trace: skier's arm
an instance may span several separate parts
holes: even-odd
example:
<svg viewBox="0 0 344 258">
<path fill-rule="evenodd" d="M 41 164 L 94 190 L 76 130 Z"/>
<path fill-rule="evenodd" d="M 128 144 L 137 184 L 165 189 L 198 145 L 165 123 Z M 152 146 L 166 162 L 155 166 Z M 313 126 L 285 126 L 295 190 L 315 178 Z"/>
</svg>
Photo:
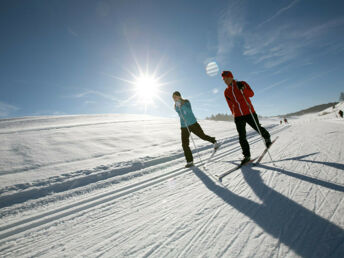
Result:
<svg viewBox="0 0 344 258">
<path fill-rule="evenodd" d="M 228 95 L 226 92 L 226 89 L 224 92 L 224 95 L 226 99 L 228 105 L 232 113 L 233 113 L 233 110 L 230 97 Z"/>
<path fill-rule="evenodd" d="M 254 92 L 253 91 L 248 84 L 249 83 L 243 82 L 244 86 L 243 92 L 246 97 L 250 97 L 249 98 L 254 96 Z"/>
</svg>

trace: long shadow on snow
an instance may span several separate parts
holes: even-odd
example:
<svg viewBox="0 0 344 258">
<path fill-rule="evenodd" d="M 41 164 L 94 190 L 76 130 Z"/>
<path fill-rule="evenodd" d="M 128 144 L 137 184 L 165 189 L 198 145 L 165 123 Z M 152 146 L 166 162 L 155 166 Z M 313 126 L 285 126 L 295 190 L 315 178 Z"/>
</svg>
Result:
<svg viewBox="0 0 344 258">
<path fill-rule="evenodd" d="M 265 165 L 261 162 L 258 166 L 265 169 L 275 171 L 304 181 L 315 184 L 334 190 L 344 192 L 344 187 L 343 185 L 339 185 L 331 182 L 328 182 L 318 178 L 315 178 L 304 175 L 290 171 L 287 170 L 283 168 L 274 167 Z M 301 158 L 307 157 L 318 154 L 317 153 L 313 153 L 305 155 L 294 158 L 289 158 L 284 160 L 291 160 L 295 159 L 298 160 Z M 333 167 L 334 166 L 339 166 L 342 164 L 336 163 L 331 163 Z M 225 161 L 228 163 L 234 164 L 235 165 L 239 165 L 232 161 Z M 316 163 L 320 163 L 322 164 L 323 162 L 315 162 Z M 325 163 L 330 163 L 328 162 L 324 162 Z"/>
<path fill-rule="evenodd" d="M 344 257 L 344 230 L 336 225 L 312 212 L 290 199 L 286 197 L 264 184 L 262 179 L 258 170 L 250 167 L 246 167 L 242 169 L 243 176 L 248 184 L 263 203 L 259 204 L 248 199 L 235 194 L 228 189 L 215 184 L 203 171 L 196 167 L 192 169 L 206 187 L 227 203 L 252 220 L 266 232 L 287 246 L 300 256 L 305 257 Z"/>
<path fill-rule="evenodd" d="M 332 162 L 320 161 L 310 160 L 304 159 L 304 158 L 318 154 L 320 153 L 318 152 L 314 152 L 316 153 L 313 153 L 305 155 L 295 157 L 283 159 L 281 160 L 276 160 L 275 162 L 287 161 L 294 160 L 311 163 L 320 164 L 324 165 L 338 169 L 344 170 L 344 164 Z"/>
<path fill-rule="evenodd" d="M 269 170 L 278 172 L 295 178 L 300 179 L 304 181 L 322 186 L 333 190 L 344 192 L 344 186 L 340 185 L 330 182 L 324 181 L 320 179 L 311 177 L 286 170 L 281 168 L 269 166 L 261 164 L 259 164 L 259 167 Z"/>
</svg>

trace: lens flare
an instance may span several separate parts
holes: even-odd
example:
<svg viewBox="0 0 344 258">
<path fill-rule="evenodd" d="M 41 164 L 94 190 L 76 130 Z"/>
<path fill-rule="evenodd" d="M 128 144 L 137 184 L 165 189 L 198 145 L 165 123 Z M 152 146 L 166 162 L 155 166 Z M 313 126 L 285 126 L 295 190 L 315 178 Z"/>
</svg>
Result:
<svg viewBox="0 0 344 258">
<path fill-rule="evenodd" d="M 209 62 L 206 67 L 206 73 L 210 76 L 216 76 L 218 74 L 219 70 L 219 68 L 216 62 Z"/>
</svg>

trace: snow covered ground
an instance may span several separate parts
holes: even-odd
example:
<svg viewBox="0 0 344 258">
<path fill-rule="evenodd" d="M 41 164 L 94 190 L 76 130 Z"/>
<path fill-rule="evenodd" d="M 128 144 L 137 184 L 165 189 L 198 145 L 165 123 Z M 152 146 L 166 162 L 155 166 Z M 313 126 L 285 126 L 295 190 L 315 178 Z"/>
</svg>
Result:
<svg viewBox="0 0 344 258">
<path fill-rule="evenodd" d="M 185 160 L 182 152 L 178 120 L 134 115 L 105 115 L 40 117 L 0 120 L 0 222 L 0 257 L 93 257 L 97 256 L 112 257 L 323 257 L 344 257 L 344 120 L 335 116 L 336 110 L 344 107 L 342 102 L 334 109 L 321 113 L 289 119 L 289 125 L 280 125 L 278 117 L 260 121 L 278 141 L 271 147 L 271 154 L 276 163 L 274 167 L 267 155 L 260 166 L 254 167 L 247 166 L 225 177 L 222 185 L 212 176 L 227 171 L 240 161 L 241 153 L 234 122 L 199 121 L 205 132 L 223 143 L 221 148 L 204 168 L 194 150 L 194 157 L 198 165 L 192 169 L 184 169 Z M 260 154 L 264 147 L 256 133 L 248 128 L 248 137 L 253 157 Z M 198 152 L 204 162 L 213 149 L 208 143 L 195 138 Z"/>
</svg>

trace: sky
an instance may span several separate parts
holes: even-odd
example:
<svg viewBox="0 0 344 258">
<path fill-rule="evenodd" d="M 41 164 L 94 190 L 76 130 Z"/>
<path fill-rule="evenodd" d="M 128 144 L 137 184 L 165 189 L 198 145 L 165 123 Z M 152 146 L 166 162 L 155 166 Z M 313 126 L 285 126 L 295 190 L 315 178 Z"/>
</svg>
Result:
<svg viewBox="0 0 344 258">
<path fill-rule="evenodd" d="M 118 113 L 143 114 L 165 117 L 176 117 L 171 96 L 174 91 L 180 91 L 184 97 L 190 100 L 196 117 L 202 118 L 219 113 L 230 113 L 223 94 L 226 87 L 221 78 L 221 70 L 231 70 L 237 80 L 246 81 L 256 93 L 252 100 L 258 115 L 268 116 L 285 114 L 319 104 L 338 101 L 340 92 L 344 91 L 344 12 L 344 2 L 340 0 L 270 0 L 191 1 L 149 0 L 145 1 L 125 0 L 110 1 L 66 0 L 1 0 L 0 5 L 0 118 L 29 116 Z"/>
</svg>

